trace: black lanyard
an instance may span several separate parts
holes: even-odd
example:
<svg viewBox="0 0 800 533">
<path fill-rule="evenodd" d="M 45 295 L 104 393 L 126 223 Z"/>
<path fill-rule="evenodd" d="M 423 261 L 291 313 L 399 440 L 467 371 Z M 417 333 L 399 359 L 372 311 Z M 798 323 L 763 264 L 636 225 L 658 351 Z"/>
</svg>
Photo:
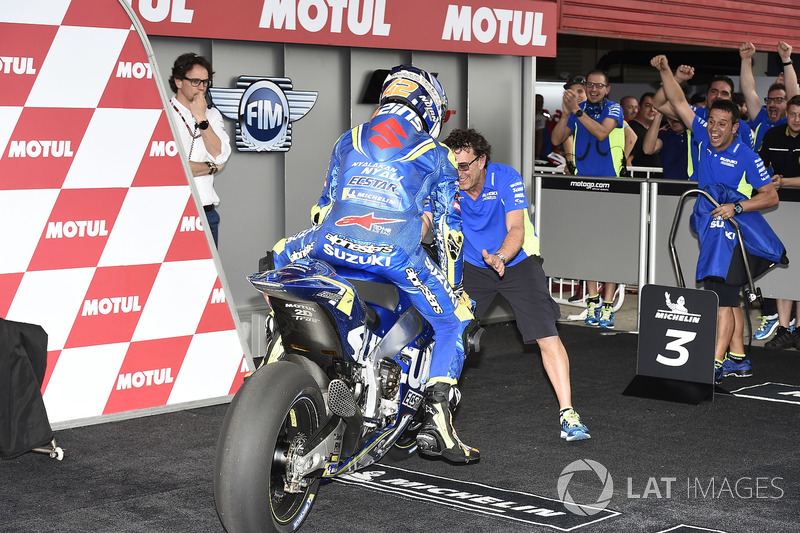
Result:
<svg viewBox="0 0 800 533">
<path fill-rule="evenodd" d="M 199 138 L 203 134 L 199 133 L 196 133 L 198 127 L 196 123 L 195 126 L 194 131 L 185 119 L 183 115 L 173 103 L 171 103 L 172 106 L 181 118 L 188 130 L 193 139 Z"/>
</svg>

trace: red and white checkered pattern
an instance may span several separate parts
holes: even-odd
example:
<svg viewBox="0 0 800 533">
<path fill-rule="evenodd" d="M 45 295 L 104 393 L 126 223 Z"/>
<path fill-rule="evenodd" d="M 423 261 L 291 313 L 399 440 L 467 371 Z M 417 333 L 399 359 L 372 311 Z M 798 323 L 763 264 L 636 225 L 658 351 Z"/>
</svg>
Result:
<svg viewBox="0 0 800 533">
<path fill-rule="evenodd" d="M 0 234 L 0 317 L 42 325 L 48 334 L 48 370 L 42 388 L 50 422 L 61 422 L 225 396 L 238 390 L 247 368 L 244 352 L 184 170 L 142 41 L 121 2 L 84 0 L 30 0 L 0 3 L 0 199 L 6 228 Z"/>
</svg>

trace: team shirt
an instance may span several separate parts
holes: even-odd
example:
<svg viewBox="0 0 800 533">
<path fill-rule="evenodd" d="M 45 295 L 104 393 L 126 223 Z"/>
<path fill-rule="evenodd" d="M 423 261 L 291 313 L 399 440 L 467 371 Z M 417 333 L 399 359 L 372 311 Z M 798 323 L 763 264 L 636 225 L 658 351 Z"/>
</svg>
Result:
<svg viewBox="0 0 800 533">
<path fill-rule="evenodd" d="M 460 198 L 462 221 L 462 230 L 464 237 L 464 260 L 475 266 L 482 268 L 492 268 L 483 261 L 482 250 L 486 249 L 490 254 L 496 252 L 501 246 L 507 234 L 506 213 L 527 208 L 528 203 L 523 182 L 519 173 L 508 165 L 491 162 L 487 165 L 485 185 L 476 201 L 462 191 Z M 531 256 L 539 255 L 539 241 L 526 210 L 523 215 L 524 223 L 524 239 L 521 251 L 507 262 L 507 266 L 512 266 Z"/>
<path fill-rule="evenodd" d="M 764 136 L 768 130 L 775 126 L 786 124 L 787 121 L 785 117 L 779 120 L 774 124 L 769 120 L 766 108 L 762 107 L 758 114 L 749 124 L 752 129 L 755 133 L 755 142 L 754 147 L 760 151 L 763 141 Z"/>
<path fill-rule="evenodd" d="M 698 187 L 703 188 L 715 183 L 721 183 L 734 190 L 738 190 L 748 198 L 752 197 L 752 190 L 760 188 L 771 183 L 771 177 L 760 157 L 738 137 L 724 150 L 718 151 L 711 146 L 707 128 L 707 122 L 696 115 L 691 128 L 694 137 L 693 143 L 699 143 L 699 163 L 697 169 Z"/>
<path fill-rule="evenodd" d="M 664 179 L 693 180 L 697 178 L 694 176 L 695 170 L 694 164 L 698 157 L 690 157 L 690 146 L 695 153 L 698 147 L 691 143 L 692 134 L 690 130 L 685 130 L 683 134 L 679 134 L 670 128 L 658 130 L 658 138 L 662 140 L 663 145 L 660 153 L 662 162 L 663 174 Z"/>
<path fill-rule="evenodd" d="M 739 119 L 739 128 L 737 131 L 737 137 L 741 139 L 751 148 L 755 150 L 758 145 L 756 145 L 756 138 L 750 125 L 741 119 Z M 691 106 L 695 113 L 695 115 L 707 122 L 709 117 L 709 109 L 706 107 L 697 107 Z"/>
<path fill-rule="evenodd" d="M 624 123 L 622 107 L 618 103 L 607 100 L 602 112 L 596 115 L 586 112 L 587 101 L 582 102 L 578 105 L 588 115 L 600 124 L 608 117 L 612 118 L 617 121 L 617 125 L 605 140 L 600 141 L 589 132 L 572 113 L 568 118 L 567 127 L 573 134 L 573 152 L 577 175 L 604 177 L 618 177 L 625 159 L 624 148 Z"/>
</svg>

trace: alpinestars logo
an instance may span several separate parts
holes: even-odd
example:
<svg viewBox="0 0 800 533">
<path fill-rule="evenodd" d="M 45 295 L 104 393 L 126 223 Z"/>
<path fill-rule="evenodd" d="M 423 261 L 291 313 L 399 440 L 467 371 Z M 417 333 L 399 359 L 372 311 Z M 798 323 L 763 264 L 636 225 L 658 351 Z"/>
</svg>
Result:
<svg viewBox="0 0 800 533">
<path fill-rule="evenodd" d="M 275 151 L 286 152 L 291 148 L 291 123 L 304 117 L 314 105 L 318 96 L 317 91 L 293 91 L 290 78 L 278 78 L 246 76 L 239 76 L 235 88 L 210 88 L 209 93 L 215 106 L 226 118 L 239 121 L 236 127 L 236 144 L 238 151 L 247 152 Z"/>
<path fill-rule="evenodd" d="M 431 308 L 435 314 L 443 314 L 443 309 L 439 303 L 437 298 L 431 289 L 420 280 L 417 273 L 412 267 L 405 268 L 406 277 L 411 283 L 415 287 L 419 290 L 426 299 Z"/>
<path fill-rule="evenodd" d="M 334 224 L 338 226 L 358 225 L 370 231 L 374 231 L 372 227 L 384 224 L 402 222 L 402 219 L 395 219 L 379 218 L 374 216 L 374 212 L 360 216 L 347 216 L 340 219 Z"/>
</svg>

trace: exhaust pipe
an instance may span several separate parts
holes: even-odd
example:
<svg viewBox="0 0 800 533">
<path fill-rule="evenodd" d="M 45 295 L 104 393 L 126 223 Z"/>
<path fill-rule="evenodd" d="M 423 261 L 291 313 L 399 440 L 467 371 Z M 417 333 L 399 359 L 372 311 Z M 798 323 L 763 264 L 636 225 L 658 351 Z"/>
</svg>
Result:
<svg viewBox="0 0 800 533">
<path fill-rule="evenodd" d="M 344 456 L 348 457 L 355 453 L 357 447 L 363 424 L 363 418 L 360 410 L 357 406 L 353 395 L 348 386 L 341 380 L 336 379 L 330 382 L 328 389 L 329 396 L 328 401 L 329 410 L 345 421 L 345 432 L 343 438 L 342 451 Z"/>
</svg>

